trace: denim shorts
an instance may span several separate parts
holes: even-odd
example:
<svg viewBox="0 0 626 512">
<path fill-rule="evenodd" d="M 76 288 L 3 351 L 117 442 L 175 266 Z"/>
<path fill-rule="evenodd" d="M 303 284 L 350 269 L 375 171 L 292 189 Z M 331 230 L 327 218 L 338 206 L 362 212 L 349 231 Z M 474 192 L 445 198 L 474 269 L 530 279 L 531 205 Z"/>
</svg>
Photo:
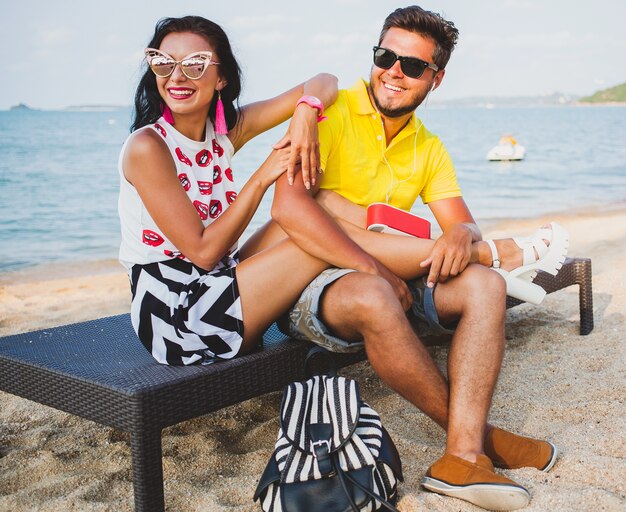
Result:
<svg viewBox="0 0 626 512">
<path fill-rule="evenodd" d="M 310 341 L 330 351 L 337 352 L 357 352 L 364 348 L 364 341 L 347 341 L 333 335 L 319 317 L 320 301 L 325 288 L 338 279 L 356 270 L 332 268 L 324 271 L 315 278 L 305 289 L 295 304 L 278 322 L 278 326 L 283 333 L 294 338 Z M 418 336 L 434 336 L 452 334 L 454 331 L 440 325 L 434 304 L 433 293 L 434 288 L 426 287 L 424 278 L 419 278 L 407 283 L 414 298 L 413 304 L 407 315 L 410 322 Z"/>
</svg>

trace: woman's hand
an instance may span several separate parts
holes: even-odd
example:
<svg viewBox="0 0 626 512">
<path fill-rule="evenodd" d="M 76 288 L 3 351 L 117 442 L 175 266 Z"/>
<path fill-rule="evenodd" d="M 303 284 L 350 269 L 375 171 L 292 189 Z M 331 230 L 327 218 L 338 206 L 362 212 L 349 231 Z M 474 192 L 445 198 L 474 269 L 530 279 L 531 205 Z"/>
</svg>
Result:
<svg viewBox="0 0 626 512">
<path fill-rule="evenodd" d="M 293 184 L 298 162 L 301 166 L 303 183 L 308 190 L 315 185 L 320 159 L 318 129 L 318 110 L 303 103 L 296 107 L 287 132 L 283 138 L 273 145 L 274 149 L 290 148 L 290 156 L 287 167 L 288 182 Z"/>
<path fill-rule="evenodd" d="M 267 188 L 273 184 L 288 168 L 291 162 L 292 152 L 290 146 L 288 145 L 283 149 L 274 149 L 259 168 L 258 173 L 264 187 Z M 300 166 L 299 161 L 294 166 L 294 172 L 298 171 Z"/>
</svg>

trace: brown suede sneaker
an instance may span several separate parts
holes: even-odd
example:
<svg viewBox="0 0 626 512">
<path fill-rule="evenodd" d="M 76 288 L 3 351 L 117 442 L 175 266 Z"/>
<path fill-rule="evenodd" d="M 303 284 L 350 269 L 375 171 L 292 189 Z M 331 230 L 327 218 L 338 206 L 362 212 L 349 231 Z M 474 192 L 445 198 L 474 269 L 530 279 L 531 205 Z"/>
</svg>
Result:
<svg viewBox="0 0 626 512">
<path fill-rule="evenodd" d="M 485 453 L 492 461 L 495 467 L 506 469 L 516 469 L 524 467 L 533 467 L 545 472 L 550 471 L 557 459 L 557 448 L 552 443 L 525 437 L 494 427 L 490 430 L 485 439 L 484 448 Z"/>
<path fill-rule="evenodd" d="M 530 500 L 530 494 L 526 489 L 513 481 L 495 473 L 491 462 L 486 455 L 478 455 L 476 464 L 452 455 L 446 454 L 431 466 L 420 484 L 427 489 L 434 492 L 465 500 L 475 505 L 489 510 L 502 511 L 511 511 L 527 506 Z"/>
</svg>

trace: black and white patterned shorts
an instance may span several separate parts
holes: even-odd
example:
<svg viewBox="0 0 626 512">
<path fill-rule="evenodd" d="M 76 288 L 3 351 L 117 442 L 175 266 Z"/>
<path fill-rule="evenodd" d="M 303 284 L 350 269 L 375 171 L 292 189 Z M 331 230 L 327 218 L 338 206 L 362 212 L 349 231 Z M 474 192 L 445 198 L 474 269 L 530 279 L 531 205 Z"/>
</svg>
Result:
<svg viewBox="0 0 626 512">
<path fill-rule="evenodd" d="M 133 326 L 141 342 L 158 362 L 171 365 L 207 364 L 222 359 L 231 359 L 239 353 L 243 339 L 243 325 L 241 304 L 234 266 L 209 272 L 181 258 L 143 265 L 134 265 L 130 272 L 132 297 L 131 318 Z"/>
</svg>

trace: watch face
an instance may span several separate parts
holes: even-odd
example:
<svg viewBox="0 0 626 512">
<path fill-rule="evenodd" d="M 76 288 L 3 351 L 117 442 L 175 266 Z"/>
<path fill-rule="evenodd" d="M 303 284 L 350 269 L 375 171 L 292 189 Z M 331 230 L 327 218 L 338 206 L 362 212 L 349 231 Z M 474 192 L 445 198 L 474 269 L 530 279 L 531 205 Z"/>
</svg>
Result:
<svg viewBox="0 0 626 512">
<path fill-rule="evenodd" d="M 309 105 L 314 106 L 319 108 L 323 106 L 322 102 L 316 97 L 314 96 L 306 96 L 306 101 Z"/>
</svg>

